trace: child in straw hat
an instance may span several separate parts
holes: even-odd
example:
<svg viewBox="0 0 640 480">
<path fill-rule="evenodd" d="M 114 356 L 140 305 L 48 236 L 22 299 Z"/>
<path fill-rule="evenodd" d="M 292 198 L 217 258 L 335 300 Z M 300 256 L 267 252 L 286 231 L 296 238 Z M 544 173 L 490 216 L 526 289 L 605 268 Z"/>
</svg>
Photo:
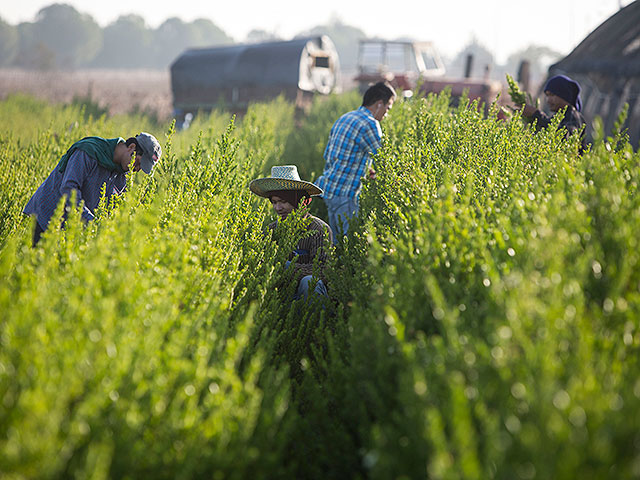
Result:
<svg viewBox="0 0 640 480">
<path fill-rule="evenodd" d="M 250 190 L 257 195 L 269 199 L 275 211 L 279 216 L 281 220 L 285 220 L 290 213 L 295 210 L 308 207 L 313 196 L 322 195 L 322 190 L 312 183 L 300 180 L 296 165 L 272 166 L 271 177 L 255 179 L 250 184 Z M 321 269 L 324 265 L 327 257 L 324 247 L 325 237 L 332 243 L 332 233 L 330 227 L 322 220 L 306 212 L 304 216 L 310 221 L 306 229 L 312 234 L 301 239 L 287 261 L 287 266 L 293 265 L 298 283 L 294 299 L 308 298 L 310 285 L 313 278 L 313 263 L 316 256 Z M 327 296 L 327 290 L 321 274 L 313 291 L 317 294 Z M 277 221 L 269 225 L 269 229 L 275 229 Z"/>
</svg>

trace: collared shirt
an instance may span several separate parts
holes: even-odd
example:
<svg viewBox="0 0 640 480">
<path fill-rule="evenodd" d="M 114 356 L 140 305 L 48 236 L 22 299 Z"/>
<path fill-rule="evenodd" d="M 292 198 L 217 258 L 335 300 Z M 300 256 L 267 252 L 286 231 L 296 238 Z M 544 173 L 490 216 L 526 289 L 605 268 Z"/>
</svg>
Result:
<svg viewBox="0 0 640 480">
<path fill-rule="evenodd" d="M 327 252 L 324 248 L 325 237 L 328 246 L 333 243 L 332 231 L 329 226 L 324 221 L 317 217 L 308 215 L 309 223 L 306 228 L 311 234 L 299 240 L 294 250 L 289 257 L 289 261 L 297 260 L 293 263 L 298 281 L 303 277 L 314 273 L 314 260 L 317 256 L 320 269 L 320 277 L 326 284 L 326 279 L 323 274 L 324 267 L 327 261 Z M 269 229 L 275 230 L 279 222 L 275 221 L 268 226 Z"/>
<path fill-rule="evenodd" d="M 343 196 L 348 197 L 353 197 L 359 194 L 362 184 L 361 180 L 372 163 L 372 156 L 381 146 L 382 131 L 379 123 L 367 108 L 361 107 L 356 110 L 343 115 L 336 121 L 331 130 L 328 143 L 324 151 L 325 165 L 323 173 L 315 183 L 323 190 L 323 197 L 330 198 Z"/>
<path fill-rule="evenodd" d="M 105 194 L 107 198 L 114 194 L 121 194 L 126 189 L 126 174 L 112 172 L 100 165 L 96 160 L 80 150 L 76 150 L 71 156 L 63 173 L 59 171 L 57 166 L 40 186 L 26 205 L 23 212 L 28 215 L 35 215 L 37 222 L 43 230 L 47 228 L 51 218 L 62 197 L 65 196 L 69 197 L 74 189 L 78 203 L 83 202 L 82 218 L 86 221 L 94 219 L 94 212 L 100 202 L 102 186 L 106 184 Z"/>
</svg>

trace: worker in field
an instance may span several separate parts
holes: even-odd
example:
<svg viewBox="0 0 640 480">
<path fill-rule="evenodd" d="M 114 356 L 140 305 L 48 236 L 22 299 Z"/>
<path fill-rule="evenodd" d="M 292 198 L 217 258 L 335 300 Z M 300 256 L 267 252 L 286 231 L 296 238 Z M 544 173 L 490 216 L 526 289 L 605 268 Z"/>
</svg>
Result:
<svg viewBox="0 0 640 480">
<path fill-rule="evenodd" d="M 82 218 L 86 221 L 92 220 L 102 195 L 102 189 L 104 185 L 106 198 L 124 192 L 126 185 L 126 173 L 132 164 L 133 171 L 142 170 L 149 175 L 162 154 L 160 144 L 154 136 L 144 132 L 125 140 L 120 137 L 107 139 L 99 137 L 86 137 L 74 143 L 61 158 L 57 165 L 47 178 L 40 186 L 28 202 L 24 209 L 25 215 L 34 215 L 36 220 L 33 236 L 33 246 L 37 244 L 42 234 L 47 228 L 56 208 L 64 196 L 68 201 L 74 191 L 78 205 L 82 205 Z"/>
<path fill-rule="evenodd" d="M 329 139 L 324 152 L 325 166 L 322 174 L 317 181 L 317 185 L 324 191 L 323 198 L 327 206 L 329 222 L 335 242 L 348 231 L 349 221 L 358 211 L 358 199 L 362 184 L 362 178 L 366 176 L 371 179 L 375 177 L 375 171 L 372 166 L 372 157 L 380 147 L 382 135 L 380 123 L 392 106 L 396 97 L 395 91 L 388 83 L 380 82 L 366 89 L 361 107 L 343 115 L 335 122 L 330 132 Z"/>
<path fill-rule="evenodd" d="M 581 89 L 579 84 L 575 81 L 568 77 L 563 75 L 556 75 L 547 80 L 543 90 L 550 110 L 555 114 L 565 108 L 564 116 L 559 125 L 565 129 L 567 138 L 573 133 L 577 131 L 581 137 L 581 151 L 586 148 L 585 134 L 586 124 L 585 120 L 581 113 L 582 108 L 580 94 Z M 525 104 L 522 110 L 522 116 L 536 120 L 536 129 L 546 128 L 550 123 L 552 119 L 532 105 Z"/>
<path fill-rule="evenodd" d="M 272 166 L 271 177 L 255 179 L 249 185 L 251 191 L 257 195 L 269 199 L 276 213 L 280 219 L 270 224 L 269 229 L 274 231 L 279 221 L 284 221 L 294 210 L 303 209 L 301 213 L 308 223 L 306 227 L 310 235 L 306 236 L 299 241 L 286 264 L 287 268 L 294 268 L 297 285 L 294 299 L 308 299 L 310 287 L 315 283 L 314 293 L 318 295 L 327 296 L 327 290 L 322 272 L 327 258 L 327 253 L 325 249 L 325 242 L 332 243 L 332 233 L 328 225 L 321 219 L 311 215 L 307 210 L 313 196 L 322 195 L 322 190 L 312 183 L 300 180 L 296 165 Z M 320 269 L 319 277 L 314 283 L 313 270 L 314 262 L 316 258 Z"/>
</svg>

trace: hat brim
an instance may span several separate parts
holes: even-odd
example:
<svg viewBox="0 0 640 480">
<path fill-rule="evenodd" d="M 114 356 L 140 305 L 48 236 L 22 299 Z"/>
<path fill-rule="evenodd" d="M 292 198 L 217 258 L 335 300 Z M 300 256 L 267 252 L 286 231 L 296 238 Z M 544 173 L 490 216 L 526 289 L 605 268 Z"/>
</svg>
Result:
<svg viewBox="0 0 640 480">
<path fill-rule="evenodd" d="M 317 186 L 310 182 L 271 177 L 265 177 L 267 178 L 254 179 L 249 186 L 250 190 L 257 195 L 263 197 L 268 197 L 270 192 L 281 190 L 293 191 L 296 190 L 302 190 L 306 192 L 311 196 L 315 196 L 322 195 L 323 191 Z"/>
<path fill-rule="evenodd" d="M 145 153 L 140 157 L 140 162 L 139 160 L 141 170 L 147 174 L 150 174 L 154 167 L 156 162 L 152 160 L 151 156 L 149 154 Z"/>
</svg>

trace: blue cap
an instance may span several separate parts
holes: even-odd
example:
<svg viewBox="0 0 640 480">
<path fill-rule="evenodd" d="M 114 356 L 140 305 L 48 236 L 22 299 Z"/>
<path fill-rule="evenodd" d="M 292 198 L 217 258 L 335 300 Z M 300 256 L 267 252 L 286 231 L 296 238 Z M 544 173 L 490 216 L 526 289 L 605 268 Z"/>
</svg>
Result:
<svg viewBox="0 0 640 480">
<path fill-rule="evenodd" d="M 549 91 L 551 93 L 556 95 L 569 103 L 575 107 L 577 111 L 581 111 L 581 104 L 580 93 L 581 89 L 578 83 L 565 75 L 557 75 L 550 78 L 546 83 L 543 92 Z"/>
</svg>

